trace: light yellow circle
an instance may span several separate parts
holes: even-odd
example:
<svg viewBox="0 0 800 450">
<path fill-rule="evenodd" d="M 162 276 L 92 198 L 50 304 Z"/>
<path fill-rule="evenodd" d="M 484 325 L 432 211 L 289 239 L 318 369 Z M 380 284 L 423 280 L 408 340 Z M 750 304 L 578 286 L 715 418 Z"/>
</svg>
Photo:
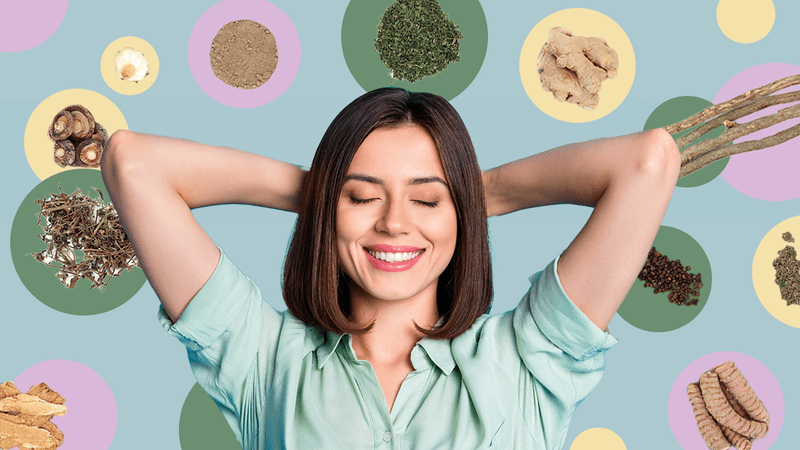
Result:
<svg viewBox="0 0 800 450">
<path fill-rule="evenodd" d="M 787 305 L 786 300 L 781 299 L 780 288 L 775 282 L 776 273 L 772 263 L 778 256 L 778 251 L 789 245 L 800 248 L 800 216 L 796 216 L 780 223 L 768 232 L 757 247 L 753 261 L 752 272 L 754 286 L 757 296 L 766 310 L 774 317 L 780 321 L 795 328 L 800 328 L 800 305 Z M 795 239 L 794 243 L 783 241 L 782 234 L 789 231 Z"/>
<path fill-rule="evenodd" d="M 775 8 L 772 0 L 720 0 L 717 7 L 716 15 L 718 24 L 722 32 L 730 39 L 736 42 L 745 44 L 759 41 L 771 31 L 775 20 Z"/>
<path fill-rule="evenodd" d="M 101 73 L 104 80 L 111 89 L 121 94 L 128 95 L 134 95 L 142 93 L 151 87 L 157 78 L 159 70 L 159 60 L 154 48 L 149 43 L 138 37 L 129 36 L 120 38 L 112 42 L 105 50 L 101 58 Z M 130 47 L 141 52 L 147 60 L 149 67 L 149 74 L 145 76 L 142 80 L 135 82 L 127 81 L 122 79 L 116 69 L 116 56 L 117 52 L 127 47 Z"/>
<path fill-rule="evenodd" d="M 523 86 L 527 94 L 537 107 L 550 116 L 561 121 L 576 123 L 585 123 L 604 117 L 618 107 L 626 97 L 632 86 L 635 74 L 635 56 L 630 40 L 620 26 L 610 18 L 598 12 L 589 9 L 575 8 L 556 12 L 541 20 L 531 31 L 524 42 L 520 57 L 520 74 Z M 614 79 L 603 80 L 598 105 L 594 110 L 587 110 L 575 104 L 557 101 L 552 93 L 545 91 L 542 87 L 538 71 L 538 58 L 542 48 L 548 39 L 548 30 L 558 26 L 564 27 L 575 36 L 598 37 L 605 39 L 610 47 L 618 53 L 619 65 L 618 75 Z"/>
<path fill-rule="evenodd" d="M 24 136 L 24 144 L 26 156 L 30 166 L 39 179 L 43 180 L 62 171 L 69 170 L 77 167 L 62 168 L 55 163 L 53 158 L 54 148 L 54 142 L 48 138 L 48 130 L 51 123 L 59 111 L 68 106 L 78 104 L 83 105 L 107 131 L 109 136 L 119 129 L 128 129 L 128 125 L 123 115 L 114 103 L 104 96 L 93 91 L 82 89 L 72 89 L 59 92 L 48 97 L 37 106 L 31 115 L 27 123 Z"/>
<path fill-rule="evenodd" d="M 575 439 L 570 447 L 570 450 L 627 450 L 623 440 L 617 434 L 610 430 L 603 428 L 592 428 L 580 433 Z"/>
</svg>

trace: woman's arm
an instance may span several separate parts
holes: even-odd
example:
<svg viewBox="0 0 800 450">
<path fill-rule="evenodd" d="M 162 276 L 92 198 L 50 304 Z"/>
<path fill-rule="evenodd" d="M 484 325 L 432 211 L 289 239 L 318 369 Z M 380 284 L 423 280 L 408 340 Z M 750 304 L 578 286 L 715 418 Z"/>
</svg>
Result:
<svg viewBox="0 0 800 450">
<path fill-rule="evenodd" d="M 584 227 L 562 255 L 558 264 L 558 275 L 566 293 L 588 318 L 604 331 L 630 289 L 645 260 L 665 213 L 677 180 L 680 168 L 680 154 L 671 136 L 661 128 L 625 136 L 567 145 L 501 166 L 483 173 L 488 216 L 500 215 L 531 207 L 568 203 L 595 207 Z"/>
<path fill-rule="evenodd" d="M 177 321 L 189 302 L 211 276 L 220 257 L 219 250 L 193 217 L 190 209 L 217 204 L 238 203 L 257 205 L 294 212 L 299 204 L 300 193 L 306 172 L 296 166 L 253 154 L 224 147 L 214 147 L 185 140 L 142 134 L 120 129 L 111 136 L 101 161 L 103 180 L 147 278 L 173 322 Z"/>
</svg>

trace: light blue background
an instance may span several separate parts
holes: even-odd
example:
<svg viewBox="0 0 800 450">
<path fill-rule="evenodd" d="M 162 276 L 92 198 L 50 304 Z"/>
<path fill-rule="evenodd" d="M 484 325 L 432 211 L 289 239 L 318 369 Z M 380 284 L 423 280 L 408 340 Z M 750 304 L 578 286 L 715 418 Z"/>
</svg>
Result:
<svg viewBox="0 0 800 450">
<path fill-rule="evenodd" d="M 341 23 L 347 0 L 272 0 L 291 18 L 301 38 L 302 56 L 299 74 L 286 92 L 272 103 L 253 109 L 233 109 L 213 101 L 196 84 L 187 65 L 187 43 L 195 22 L 215 1 L 170 2 L 166 1 L 107 2 L 72 0 L 61 28 L 44 44 L 20 53 L 0 53 L 0 134 L 3 138 L 3 163 L 0 170 L 0 262 L 2 310 L 0 317 L 0 382 L 13 379 L 31 365 L 50 359 L 71 359 L 97 370 L 114 392 L 120 419 L 112 449 L 179 448 L 178 423 L 183 400 L 194 383 L 183 347 L 164 332 L 156 319 L 158 301 L 148 284 L 128 303 L 104 315 L 83 317 L 61 314 L 43 305 L 29 294 L 15 274 L 8 245 L 12 221 L 20 202 L 39 181 L 26 161 L 22 137 L 29 116 L 41 101 L 60 90 L 83 88 L 105 95 L 119 107 L 132 130 L 233 147 L 308 166 L 319 140 L 332 119 L 346 104 L 364 92 L 347 69 L 340 47 Z M 483 67 L 471 86 L 452 101 L 469 128 L 483 169 L 568 143 L 641 131 L 648 116 L 663 101 L 687 94 L 711 100 L 727 80 L 748 67 L 773 61 L 800 65 L 797 22 L 800 2 L 775 0 L 777 16 L 770 35 L 755 44 L 738 44 L 725 37 L 716 23 L 716 1 L 585 1 L 563 2 L 484 0 L 489 33 L 488 49 Z M 716 351 L 737 351 L 754 357 L 768 367 L 779 381 L 786 401 L 785 422 L 774 449 L 797 449 L 800 441 L 798 421 L 800 330 L 785 325 L 768 314 L 755 296 L 751 274 L 752 258 L 761 239 L 775 224 L 800 213 L 800 200 L 767 203 L 744 196 L 719 178 L 702 187 L 676 190 L 663 223 L 687 232 L 704 247 L 714 272 L 714 284 L 707 307 L 691 324 L 670 333 L 645 333 L 616 316 L 609 329 L 621 342 L 607 354 L 607 371 L 600 385 L 577 410 L 568 434 L 566 449 L 580 432 L 597 426 L 611 429 L 624 439 L 628 449 L 678 449 L 667 419 L 667 396 L 674 380 L 684 367 L 700 356 Z M 542 113 L 526 96 L 519 77 L 519 52 L 529 31 L 548 14 L 571 7 L 591 8 L 612 18 L 625 30 L 636 52 L 636 78 L 628 97 L 615 111 L 600 120 L 583 124 L 562 123 Z M 490 219 L 496 290 L 494 314 L 513 308 L 529 285 L 526 277 L 542 268 L 572 242 L 592 210 L 575 206 L 553 206 Z M 280 293 L 280 270 L 294 215 L 244 206 L 222 206 L 194 211 L 197 219 L 242 271 L 255 280 L 274 307 L 285 308 Z M 158 52 L 161 70 L 153 87 L 141 94 L 127 97 L 109 89 L 100 75 L 99 60 L 108 43 L 124 35 L 146 39 Z"/>
</svg>

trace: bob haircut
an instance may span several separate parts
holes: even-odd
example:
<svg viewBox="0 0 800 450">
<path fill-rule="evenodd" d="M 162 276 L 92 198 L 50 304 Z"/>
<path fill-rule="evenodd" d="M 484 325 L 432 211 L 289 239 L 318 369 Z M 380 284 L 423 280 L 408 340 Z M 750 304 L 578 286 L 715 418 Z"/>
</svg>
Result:
<svg viewBox="0 0 800 450">
<path fill-rule="evenodd" d="M 438 339 L 451 339 L 463 333 L 490 308 L 493 294 L 491 262 L 482 174 L 467 130 L 456 110 L 442 97 L 428 93 L 413 93 L 397 88 L 382 88 L 367 93 L 353 101 L 338 114 L 323 136 L 303 185 L 298 216 L 285 260 L 282 286 L 284 299 L 291 314 L 308 325 L 342 334 L 364 333 L 372 327 L 359 328 L 351 319 L 348 279 L 340 267 L 336 239 L 337 207 L 344 179 L 355 154 L 368 135 L 377 128 L 417 125 L 425 129 L 435 143 L 456 209 L 458 233 L 454 254 L 449 264 L 438 279 L 437 305 L 444 324 L 429 330 L 416 327 L 427 336 Z"/>
</svg>

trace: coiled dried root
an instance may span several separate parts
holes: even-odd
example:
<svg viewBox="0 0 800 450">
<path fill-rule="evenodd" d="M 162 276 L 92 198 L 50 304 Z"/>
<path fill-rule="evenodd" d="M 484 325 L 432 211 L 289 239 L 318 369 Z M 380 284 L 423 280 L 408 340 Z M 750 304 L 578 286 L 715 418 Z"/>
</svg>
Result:
<svg viewBox="0 0 800 450">
<path fill-rule="evenodd" d="M 750 450 L 752 445 L 751 440 L 765 437 L 769 427 L 769 413 L 733 362 L 729 361 L 703 374 L 698 383 L 691 383 L 687 388 L 687 394 L 697 422 L 698 429 L 706 444 L 712 450 L 725 450 L 733 446 L 739 450 Z"/>
</svg>

